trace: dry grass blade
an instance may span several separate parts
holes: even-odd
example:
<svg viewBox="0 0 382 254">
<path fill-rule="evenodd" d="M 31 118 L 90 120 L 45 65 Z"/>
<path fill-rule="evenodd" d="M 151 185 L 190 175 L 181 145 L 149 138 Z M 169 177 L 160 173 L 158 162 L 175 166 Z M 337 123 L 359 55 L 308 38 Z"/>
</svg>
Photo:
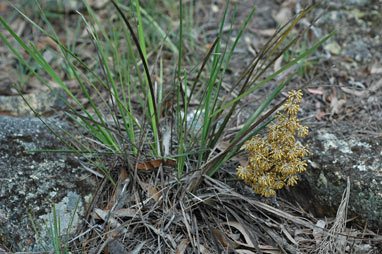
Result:
<svg viewBox="0 0 382 254">
<path fill-rule="evenodd" d="M 246 199 L 247 202 L 255 206 L 261 210 L 263 210 L 271 213 L 279 217 L 286 219 L 295 223 L 311 229 L 314 229 L 315 225 L 310 222 L 303 219 L 290 214 L 279 209 L 271 206 L 259 201 L 254 200 L 250 200 L 240 195 L 242 198 Z"/>
<path fill-rule="evenodd" d="M 196 216 L 194 214 L 192 217 L 192 228 L 194 233 L 195 231 L 195 235 L 192 239 L 192 243 L 194 251 L 197 250 L 198 253 L 200 253 L 202 248 L 200 240 L 199 231 L 199 229 Z"/>
<path fill-rule="evenodd" d="M 107 209 L 110 210 L 115 210 L 113 208 L 116 204 L 116 203 L 120 201 L 120 199 L 124 193 L 129 182 L 129 180 L 127 177 L 127 173 L 125 168 L 122 168 L 117 182 L 113 192 L 112 196 L 109 201 L 107 205 Z"/>
<path fill-rule="evenodd" d="M 144 241 L 142 242 L 137 246 L 136 247 L 132 252 L 131 250 L 131 254 L 137 254 L 141 253 L 141 250 L 146 243 L 148 241 Z"/>
<path fill-rule="evenodd" d="M 248 227 L 241 217 L 238 214 L 228 207 L 227 208 L 227 209 L 235 218 L 239 222 L 228 222 L 238 230 L 240 231 L 246 241 L 246 244 L 250 246 L 247 247 L 253 248 L 259 253 L 261 254 L 262 252 L 259 247 L 259 244 L 258 237 L 255 232 L 252 231 L 250 227 Z"/>
<path fill-rule="evenodd" d="M 138 213 L 139 212 L 135 209 L 125 208 L 121 208 L 123 209 L 118 209 L 113 212 L 112 214 L 113 216 L 122 218 L 129 217 L 136 217 Z"/>
<path fill-rule="evenodd" d="M 216 179 L 205 176 L 200 188 L 194 193 L 186 193 L 180 198 L 181 191 L 174 187 L 177 183 L 165 181 L 163 187 L 167 190 L 161 198 L 163 201 L 162 206 L 158 206 L 158 202 L 152 198 L 148 192 L 141 192 L 145 200 L 143 206 L 138 200 L 128 199 L 123 208 L 117 209 L 112 213 L 108 223 L 113 230 L 107 232 L 94 230 L 95 241 L 106 249 L 108 245 L 108 236 L 118 235 L 122 237 L 123 231 L 118 229 L 122 228 L 130 234 L 124 234 L 124 242 L 132 249 L 140 250 L 135 253 L 150 253 L 159 248 L 163 248 L 166 254 L 170 250 L 176 253 L 223 253 L 228 250 L 237 253 L 262 253 L 266 254 L 297 253 L 316 253 L 318 246 L 321 242 L 315 238 L 319 226 L 310 221 L 312 217 L 305 219 L 296 215 L 305 213 L 290 205 L 286 205 L 279 200 L 280 208 L 275 208 L 271 205 L 257 200 L 255 196 L 247 196 L 237 192 L 230 186 Z M 343 227 L 327 234 L 323 231 L 324 237 L 334 236 L 336 241 L 339 235 L 345 236 Z M 356 244 L 364 242 L 365 236 L 356 238 L 362 234 L 353 231 L 349 238 L 357 240 Z M 104 221 L 109 211 L 96 209 L 98 217 L 92 217 L 98 220 L 100 216 Z M 153 181 L 154 176 L 159 177 L 156 172 L 145 172 L 145 181 Z M 346 202 L 340 208 L 338 214 L 342 216 L 346 213 Z M 336 223 L 344 223 L 346 216 Z M 341 248 L 341 244 L 334 247 L 335 241 L 332 248 Z M 349 246 L 350 241 L 347 241 L 345 247 Z M 144 243 L 136 239 L 145 239 Z M 122 242 L 121 238 L 115 238 Z M 377 238 L 369 237 L 374 240 Z"/>
<path fill-rule="evenodd" d="M 171 243 L 171 247 L 174 249 L 178 248 L 177 247 L 177 245 L 173 237 L 169 234 L 167 234 L 151 225 L 147 224 L 146 223 L 146 227 L 150 229 L 156 234 L 161 237 L 161 238 L 166 239 Z"/>
<path fill-rule="evenodd" d="M 213 243 L 215 247 L 215 250 L 219 253 L 223 252 L 220 246 L 217 238 L 215 234 L 213 233 L 212 232 L 213 229 L 209 221 L 207 216 L 202 208 L 203 207 L 199 207 L 199 210 L 202 217 L 203 221 L 207 226 L 209 230 Z"/>
<path fill-rule="evenodd" d="M 186 227 L 187 232 L 189 239 L 192 239 L 191 234 L 191 228 L 189 223 L 190 219 L 190 218 L 189 214 L 186 214 L 184 207 L 184 206 L 183 202 L 180 202 L 181 211 L 183 216 L 183 222 Z"/>
<path fill-rule="evenodd" d="M 247 232 L 249 231 L 246 229 L 245 229 L 244 225 L 241 224 L 235 221 L 229 221 L 227 222 L 223 222 L 222 224 L 227 226 L 232 227 L 239 231 L 243 236 L 246 242 L 247 243 L 238 242 L 240 241 L 235 240 L 236 243 L 242 246 L 246 246 L 251 248 L 255 248 L 255 244 L 252 240 Z"/>
<path fill-rule="evenodd" d="M 333 225 L 324 239 L 321 243 L 318 252 L 319 254 L 334 253 L 332 254 L 341 253 L 345 253 L 345 249 L 347 241 L 346 236 L 342 234 L 346 227 L 347 209 L 349 201 L 350 195 L 350 180 L 348 176 L 347 181 L 347 187 L 343 194 L 341 203 L 337 211 L 336 218 Z"/>
<path fill-rule="evenodd" d="M 107 221 L 112 228 L 118 228 L 119 231 L 119 229 L 124 233 L 128 233 L 128 230 L 120 223 L 115 219 L 111 217 L 109 218 L 107 218 L 109 216 L 109 212 L 107 211 L 102 210 L 98 208 L 95 208 L 94 211 L 96 216 L 98 216 L 106 222 L 106 219 L 108 219 L 108 221 Z"/>
<path fill-rule="evenodd" d="M 280 225 L 282 232 L 287 238 L 287 239 L 295 245 L 297 246 L 298 244 L 296 241 L 286 229 L 284 225 Z"/>
<path fill-rule="evenodd" d="M 314 224 L 301 218 L 292 215 L 279 209 L 259 201 L 250 199 L 238 193 L 232 189 L 228 186 L 212 178 L 205 176 L 205 179 L 210 182 L 222 187 L 230 189 L 229 194 L 230 195 L 239 199 L 245 201 L 254 206 L 260 210 L 263 210 L 271 213 L 277 216 L 277 217 L 281 217 L 288 220 L 306 227 L 312 229 L 316 228 Z"/>
<path fill-rule="evenodd" d="M 297 253 L 297 249 L 288 243 L 285 239 L 280 236 L 273 230 L 264 225 L 260 224 L 260 225 L 269 236 L 276 242 L 280 249 L 282 253 L 288 253 L 292 254 Z"/>
<path fill-rule="evenodd" d="M 140 184 L 143 190 L 145 190 L 148 195 L 149 198 L 151 198 L 160 204 L 162 204 L 162 193 L 159 191 L 157 189 L 153 184 L 154 183 L 150 183 L 140 182 Z"/>
<path fill-rule="evenodd" d="M 213 234 L 222 245 L 224 248 L 229 249 L 235 249 L 239 247 L 241 245 L 233 241 L 226 236 L 224 232 L 220 231 L 219 229 L 213 228 L 212 227 L 212 232 Z"/>
<path fill-rule="evenodd" d="M 176 250 L 175 253 L 176 254 L 184 254 L 188 245 L 191 242 L 187 239 L 183 239 L 185 240 L 182 240 L 180 244 L 178 245 Z"/>
</svg>

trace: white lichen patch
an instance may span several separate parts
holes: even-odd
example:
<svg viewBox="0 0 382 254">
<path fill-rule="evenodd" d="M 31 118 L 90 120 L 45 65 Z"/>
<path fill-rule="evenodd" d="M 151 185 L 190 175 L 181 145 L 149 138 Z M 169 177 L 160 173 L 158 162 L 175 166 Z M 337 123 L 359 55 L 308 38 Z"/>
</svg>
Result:
<svg viewBox="0 0 382 254">
<path fill-rule="evenodd" d="M 369 144 L 364 142 L 362 142 L 358 140 L 352 140 L 349 142 L 352 147 L 355 146 L 362 147 L 367 149 L 371 149 L 373 147 Z"/>
<path fill-rule="evenodd" d="M 319 176 L 319 181 L 326 189 L 328 185 L 328 181 L 323 172 L 321 172 Z"/>
<path fill-rule="evenodd" d="M 354 167 L 352 168 L 357 168 L 358 170 L 363 172 L 366 171 L 367 171 L 366 165 L 362 162 L 360 164 L 352 166 Z"/>
<path fill-rule="evenodd" d="M 350 148 L 349 144 L 344 141 L 337 138 L 334 134 L 328 133 L 319 133 L 318 137 L 317 138 L 322 141 L 323 141 L 323 143 L 325 151 L 329 150 L 331 148 L 340 150 L 342 153 L 351 154 L 352 152 Z"/>
</svg>

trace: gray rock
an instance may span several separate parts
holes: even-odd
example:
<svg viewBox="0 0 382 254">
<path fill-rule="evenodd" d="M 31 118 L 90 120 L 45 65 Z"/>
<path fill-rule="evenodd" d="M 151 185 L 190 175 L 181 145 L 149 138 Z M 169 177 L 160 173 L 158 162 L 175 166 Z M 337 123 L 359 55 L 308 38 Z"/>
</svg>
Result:
<svg viewBox="0 0 382 254">
<path fill-rule="evenodd" d="M 362 63 L 369 62 L 372 60 L 372 56 L 370 52 L 369 53 L 368 45 L 364 42 L 362 40 L 358 40 L 353 42 L 348 45 L 347 46 L 344 52 L 344 55 L 354 59 L 356 61 Z"/>
<path fill-rule="evenodd" d="M 53 91 L 42 92 L 38 94 L 29 94 L 23 95 L 24 99 L 22 97 L 18 95 L 10 96 L 0 96 L 0 112 L 7 115 L 14 116 L 34 116 L 34 112 L 30 109 L 30 105 L 37 113 L 44 115 L 50 115 L 54 110 L 61 109 L 65 107 L 65 102 L 66 98 L 64 90 L 51 90 Z M 24 98 L 29 104 L 29 106 L 25 103 Z"/>
<path fill-rule="evenodd" d="M 296 201 L 306 209 L 314 213 L 319 217 L 329 216 L 334 218 L 337 209 L 340 204 L 342 195 L 346 187 L 346 178 L 350 177 L 351 185 L 351 189 L 348 213 L 348 218 L 356 217 L 356 221 L 361 225 L 367 224 L 369 229 L 377 230 L 382 228 L 382 139 L 370 138 L 360 138 L 353 136 L 346 140 L 338 131 L 330 130 L 317 130 L 309 133 L 308 143 L 310 147 L 311 155 L 308 161 L 309 166 L 307 171 L 300 175 L 301 180 L 298 185 L 281 193 L 290 200 Z"/>
<path fill-rule="evenodd" d="M 38 118 L 15 118 L 1 115 L 0 120 L 0 232 L 0 246 L 10 247 L 12 251 L 34 251 L 52 249 L 52 242 L 49 238 L 49 228 L 54 219 L 51 213 L 53 204 L 55 204 L 57 217 L 60 217 L 61 235 L 65 234 L 76 226 L 84 212 L 86 204 L 90 199 L 95 185 L 86 172 L 82 170 L 78 162 L 79 158 L 71 154 L 28 152 L 24 150 L 53 149 L 63 149 L 61 143 L 44 125 Z M 67 127 L 65 123 L 53 118 L 45 119 L 49 124 L 54 124 L 62 128 Z M 32 221 L 37 227 L 37 233 L 33 230 Z M 72 228 L 68 228 L 73 217 Z M 36 244 L 37 238 L 41 238 L 41 242 Z"/>
<path fill-rule="evenodd" d="M 336 34 L 326 44 L 334 43 L 340 46 L 340 51 L 341 55 L 353 59 L 357 63 L 369 63 L 372 61 L 380 61 L 381 57 L 380 48 L 380 39 L 378 27 L 380 27 L 381 21 L 381 11 L 382 1 L 359 0 L 349 0 L 345 1 L 325 1 L 317 8 L 313 10 L 314 15 L 320 16 L 319 20 L 314 24 L 321 32 L 323 34 L 336 30 Z"/>
</svg>

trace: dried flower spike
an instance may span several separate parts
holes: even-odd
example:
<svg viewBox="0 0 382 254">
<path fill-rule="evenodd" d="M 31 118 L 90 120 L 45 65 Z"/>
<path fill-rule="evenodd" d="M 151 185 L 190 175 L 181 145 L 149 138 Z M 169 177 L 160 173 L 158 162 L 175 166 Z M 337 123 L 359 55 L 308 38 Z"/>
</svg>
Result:
<svg viewBox="0 0 382 254">
<path fill-rule="evenodd" d="M 251 185 L 255 193 L 268 197 L 274 195 L 276 190 L 280 189 L 286 185 L 291 186 L 296 185 L 298 178 L 297 173 L 305 171 L 307 164 L 301 158 L 309 154 L 308 147 L 303 145 L 296 140 L 296 136 L 305 137 L 308 133 L 308 127 L 300 125 L 297 115 L 302 97 L 302 90 L 293 90 L 288 93 L 288 98 L 284 105 L 283 110 L 277 113 L 274 121 L 270 124 L 268 133 L 264 139 L 257 135 L 245 143 L 243 147 L 249 154 L 248 165 L 245 167 L 239 166 L 237 169 L 237 174 L 239 178 L 245 181 L 245 183 Z"/>
</svg>

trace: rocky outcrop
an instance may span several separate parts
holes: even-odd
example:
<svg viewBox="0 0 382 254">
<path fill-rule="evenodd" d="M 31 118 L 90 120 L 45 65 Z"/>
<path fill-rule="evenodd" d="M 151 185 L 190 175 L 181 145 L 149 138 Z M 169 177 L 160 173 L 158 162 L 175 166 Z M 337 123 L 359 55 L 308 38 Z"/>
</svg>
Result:
<svg viewBox="0 0 382 254">
<path fill-rule="evenodd" d="M 53 221 L 51 214 L 53 204 L 55 204 L 57 215 L 60 219 L 61 234 L 65 234 L 73 215 L 74 219 L 73 227 L 77 225 L 86 208 L 86 204 L 91 198 L 95 185 L 90 176 L 80 166 L 79 159 L 72 154 L 31 152 L 26 150 L 55 149 L 63 149 L 61 143 L 44 125 L 39 119 L 34 117 L 20 118 L 5 116 L 0 116 L 0 235 L 0 247 L 7 248 L 13 251 L 39 251 L 52 249 L 52 242 L 49 238 L 48 228 Z M 64 122 L 51 118 L 45 120 L 60 127 L 67 127 Z M 42 242 L 36 245 L 36 240 L 41 237 Z M 38 233 L 33 229 L 32 222 L 36 225 Z M 79 204 L 76 210 L 77 200 Z"/>
<path fill-rule="evenodd" d="M 356 217 L 355 221 L 362 226 L 366 224 L 369 229 L 377 230 L 382 228 L 382 141 L 381 137 L 377 138 L 371 137 L 358 137 L 350 134 L 345 136 L 333 129 L 324 129 L 322 130 L 314 130 L 309 134 L 308 141 L 311 153 L 308 161 L 309 167 L 300 177 L 301 179 L 298 185 L 291 188 L 287 191 L 283 191 L 282 195 L 288 199 L 299 203 L 302 207 L 320 217 L 335 217 L 337 208 L 340 204 L 342 195 L 346 187 L 346 178 L 350 177 L 351 189 L 348 210 L 348 218 Z"/>
<path fill-rule="evenodd" d="M 65 94 L 63 90 L 57 89 L 50 91 L 46 91 L 38 93 L 24 94 L 22 98 L 20 95 L 6 96 L 0 96 L 0 114 L 3 115 L 22 117 L 34 116 L 34 112 L 30 108 L 30 106 L 38 113 L 45 116 L 52 115 L 55 110 L 61 109 L 65 107 Z M 29 103 L 27 105 L 24 100 L 25 100 Z"/>
</svg>

